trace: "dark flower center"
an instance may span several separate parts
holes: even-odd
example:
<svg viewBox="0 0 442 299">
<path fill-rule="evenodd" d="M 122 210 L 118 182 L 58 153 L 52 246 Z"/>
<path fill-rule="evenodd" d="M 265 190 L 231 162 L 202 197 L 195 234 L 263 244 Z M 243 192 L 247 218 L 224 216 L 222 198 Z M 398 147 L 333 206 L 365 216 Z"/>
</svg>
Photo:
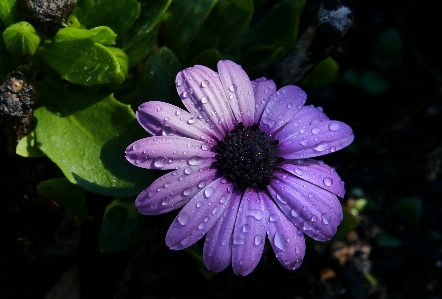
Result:
<svg viewBox="0 0 442 299">
<path fill-rule="evenodd" d="M 247 127 L 240 123 L 230 134 L 217 144 L 217 148 L 218 154 L 216 158 L 216 163 L 217 167 L 223 174 L 227 178 L 234 183 L 236 187 L 243 189 L 250 187 L 263 187 L 268 185 L 275 169 L 283 160 L 283 158 L 278 157 L 276 147 L 279 141 L 273 139 L 260 130 L 257 124 Z"/>
</svg>

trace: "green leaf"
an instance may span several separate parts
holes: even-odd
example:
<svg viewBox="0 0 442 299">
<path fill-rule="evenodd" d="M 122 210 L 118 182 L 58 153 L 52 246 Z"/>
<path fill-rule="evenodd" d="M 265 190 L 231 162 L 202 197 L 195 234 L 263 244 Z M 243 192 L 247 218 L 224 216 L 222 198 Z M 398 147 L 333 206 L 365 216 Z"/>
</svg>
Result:
<svg viewBox="0 0 442 299">
<path fill-rule="evenodd" d="M 355 87 L 359 87 L 358 88 L 362 87 L 362 77 L 361 73 L 354 69 L 346 69 L 342 74 L 342 79 L 347 83 Z"/>
<path fill-rule="evenodd" d="M 17 154 L 23 157 L 41 157 L 46 155 L 39 149 L 34 130 L 30 132 L 19 141 L 16 148 L 16 154 Z"/>
<path fill-rule="evenodd" d="M 65 178 L 57 178 L 43 181 L 37 185 L 37 191 L 40 197 L 54 201 L 64 208 L 70 211 L 74 214 L 78 216 L 81 221 L 84 221 L 88 216 L 88 211 L 86 203 L 86 190 L 83 189 L 75 185 L 70 182 Z"/>
<path fill-rule="evenodd" d="M 63 28 L 59 30 L 54 38 L 55 42 L 69 41 L 81 39 L 88 39 L 95 42 L 108 46 L 115 44 L 116 39 L 117 35 L 108 27 L 104 26 L 100 26 L 89 30 L 72 27 Z"/>
<path fill-rule="evenodd" d="M 19 22 L 8 27 L 3 33 L 3 38 L 5 45 L 6 49 L 13 55 L 22 56 L 28 56 L 34 54 L 40 42 L 40 38 L 33 26 L 27 22 Z"/>
<path fill-rule="evenodd" d="M 127 50 L 125 50 L 128 56 L 129 60 L 129 68 L 132 68 L 146 58 L 151 52 L 151 51 L 157 43 L 159 34 L 160 25 L 158 24 L 155 28 L 146 35 L 145 39 L 140 40 L 134 44 Z"/>
<path fill-rule="evenodd" d="M 131 109 L 115 100 L 112 95 L 90 95 L 77 93 L 61 87 L 53 81 L 46 79 L 37 86 L 42 95 L 39 99 L 34 114 L 37 120 L 36 133 L 39 148 L 60 168 L 66 177 L 70 181 L 90 191 L 110 196 L 119 196 L 123 197 L 136 196 L 155 179 L 151 171 L 135 167 L 126 161 L 124 151 L 129 144 L 148 135 L 137 122 Z"/>
<path fill-rule="evenodd" d="M 118 35 L 124 36 L 140 14 L 140 3 L 135 0 L 78 0 L 75 9 L 74 14 L 78 19 L 80 23 L 88 28 L 93 28 L 99 26 L 108 26 Z"/>
<path fill-rule="evenodd" d="M 402 36 L 399 30 L 395 28 L 389 28 L 382 33 L 375 42 L 372 61 L 379 69 L 384 70 L 390 69 L 394 67 L 398 66 L 402 63 L 403 57 L 403 48 L 404 48 Z"/>
<path fill-rule="evenodd" d="M 343 208 L 343 219 L 340 225 L 338 226 L 337 231 L 335 235 L 331 240 L 332 242 L 335 241 L 339 240 L 345 237 L 351 231 L 355 229 L 358 225 L 358 221 L 356 217 L 348 210 L 345 208 Z"/>
<path fill-rule="evenodd" d="M 1 0 L 0 3 L 0 20 L 1 20 L 3 24 L 2 25 L 0 21 L 0 29 L 2 29 L 12 24 L 18 20 L 17 11 L 17 0 Z"/>
<path fill-rule="evenodd" d="M 201 0 L 191 2 L 191 4 L 187 1 L 173 1 L 170 6 L 168 11 L 171 15 L 167 21 L 165 27 L 164 37 L 165 41 L 165 45 L 175 52 L 182 63 L 190 60 L 189 46 L 196 36 L 207 18 L 219 0 Z M 217 20 L 221 22 L 223 20 Z"/>
<path fill-rule="evenodd" d="M 201 27 L 195 38 L 195 44 L 192 48 L 192 53 L 195 54 L 199 53 L 207 49 L 217 49 L 221 52 L 227 52 L 232 46 L 247 30 L 249 28 L 253 13 L 253 0 L 218 0 L 218 1 L 209 16 Z"/>
<path fill-rule="evenodd" d="M 238 44 L 238 48 L 247 48 L 261 44 L 272 44 L 276 47 L 283 47 L 285 53 L 287 53 L 295 44 L 297 40 L 300 16 L 305 4 L 306 0 L 284 0 L 274 5 L 268 14 L 242 37 Z"/>
<path fill-rule="evenodd" d="M 362 75 L 362 85 L 365 91 L 370 94 L 376 95 L 384 92 L 388 90 L 389 86 L 389 84 L 387 80 L 383 75 L 378 72 L 370 70 L 366 70 Z"/>
<path fill-rule="evenodd" d="M 327 58 L 321 61 L 309 72 L 307 74 L 303 80 L 302 79 L 302 84 L 310 88 L 320 88 L 328 85 L 335 81 L 338 76 L 339 66 L 337 62 L 331 57 L 327 57 Z"/>
<path fill-rule="evenodd" d="M 108 83 L 112 81 L 121 71 L 119 63 L 112 51 L 100 44 L 89 39 L 80 39 L 76 40 L 67 40 L 56 42 L 46 42 L 42 44 L 39 54 L 42 60 L 61 75 L 65 79 L 73 83 L 80 84 L 86 86 L 90 86 Z"/>
<path fill-rule="evenodd" d="M 218 61 L 222 59 L 222 55 L 221 54 L 218 50 L 214 49 L 209 49 L 202 52 L 197 55 L 191 60 L 190 65 L 203 65 L 212 69 L 215 70 L 217 69 L 217 65 Z"/>
<path fill-rule="evenodd" d="M 134 206 L 134 199 L 115 199 L 107 206 L 103 218 L 101 227 L 98 238 L 99 248 L 102 253 L 113 253 L 122 251 L 135 245 L 145 238 L 146 230 L 146 217 L 139 214 Z"/>
<path fill-rule="evenodd" d="M 138 105 L 150 100 L 160 100 L 180 107 L 184 107 L 176 92 L 175 79 L 178 72 L 182 70 L 182 68 L 175 54 L 169 49 L 165 47 L 162 47 L 155 52 L 146 60 L 140 77 L 137 84 Z"/>
<path fill-rule="evenodd" d="M 150 0 L 148 1 L 142 1 L 141 6 L 141 12 L 139 17 L 130 29 L 126 35 L 122 37 L 122 49 L 127 52 L 128 49 L 133 48 L 136 44 L 145 39 L 150 34 L 163 18 L 166 11 L 172 1 L 173 0 Z"/>
<path fill-rule="evenodd" d="M 422 218 L 422 202 L 421 198 L 417 197 L 410 197 L 402 200 L 396 204 L 394 210 L 396 214 L 400 217 L 404 219 L 408 226 L 414 228 L 418 227 Z"/>
<path fill-rule="evenodd" d="M 402 240 L 394 237 L 391 237 L 386 231 L 381 228 L 380 227 L 378 235 L 376 237 L 376 241 L 380 247 L 386 248 L 390 247 L 391 248 L 398 247 L 402 245 Z"/>
<path fill-rule="evenodd" d="M 113 54 L 119 63 L 120 71 L 114 79 L 110 84 L 114 85 L 118 85 L 122 83 L 128 75 L 128 58 L 125 52 L 118 48 L 112 47 L 108 47 L 108 48 Z"/>
</svg>

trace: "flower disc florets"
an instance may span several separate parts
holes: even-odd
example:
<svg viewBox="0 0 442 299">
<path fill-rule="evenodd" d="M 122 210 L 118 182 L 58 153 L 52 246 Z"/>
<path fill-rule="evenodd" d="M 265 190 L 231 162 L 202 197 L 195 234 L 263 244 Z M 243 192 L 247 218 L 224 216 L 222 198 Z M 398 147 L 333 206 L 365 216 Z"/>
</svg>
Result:
<svg viewBox="0 0 442 299">
<path fill-rule="evenodd" d="M 263 187 L 268 185 L 275 169 L 283 160 L 277 156 L 276 146 L 280 142 L 273 139 L 260 130 L 257 124 L 247 127 L 240 123 L 229 135 L 217 144 L 218 154 L 216 164 L 218 169 L 237 187 L 243 189 L 250 187 Z"/>
</svg>

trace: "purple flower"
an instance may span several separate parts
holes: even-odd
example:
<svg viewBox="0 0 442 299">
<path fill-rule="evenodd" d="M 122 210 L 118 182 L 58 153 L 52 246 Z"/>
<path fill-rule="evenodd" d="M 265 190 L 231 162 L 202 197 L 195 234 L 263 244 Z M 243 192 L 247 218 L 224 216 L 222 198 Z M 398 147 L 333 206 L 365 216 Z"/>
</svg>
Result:
<svg viewBox="0 0 442 299">
<path fill-rule="evenodd" d="M 173 250 L 183 249 L 193 244 L 206 235 L 203 253 L 206 267 L 211 271 L 220 272 L 231 263 L 237 275 L 247 275 L 257 266 L 263 252 L 266 234 L 279 262 L 287 269 L 299 268 L 305 253 L 304 233 L 316 240 L 327 241 L 335 234 L 342 217 L 342 209 L 337 196 L 344 197 L 344 184 L 334 169 L 319 161 L 310 158 L 337 151 L 349 145 L 354 139 L 352 129 L 344 123 L 330 120 L 319 107 L 305 106 L 306 93 L 297 86 L 286 86 L 277 91 L 274 81 L 263 78 L 251 81 L 240 66 L 231 61 L 219 61 L 218 73 L 199 65 L 181 71 L 176 78 L 177 91 L 189 112 L 167 103 L 155 101 L 143 103 L 137 112 L 138 122 L 153 136 L 133 142 L 126 150 L 126 159 L 136 166 L 151 169 L 173 170 L 158 179 L 137 197 L 135 205 L 140 213 L 146 215 L 162 214 L 183 207 L 168 230 L 165 243 Z"/>
</svg>

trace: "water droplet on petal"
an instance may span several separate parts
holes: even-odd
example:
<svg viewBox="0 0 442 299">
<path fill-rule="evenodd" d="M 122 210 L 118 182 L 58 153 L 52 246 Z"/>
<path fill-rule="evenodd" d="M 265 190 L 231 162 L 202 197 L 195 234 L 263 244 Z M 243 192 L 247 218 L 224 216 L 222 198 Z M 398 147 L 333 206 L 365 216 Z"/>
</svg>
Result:
<svg viewBox="0 0 442 299">
<path fill-rule="evenodd" d="M 272 215 L 271 214 L 269 218 L 271 222 L 275 222 L 275 221 L 279 220 L 279 215 L 275 214 Z"/>
<path fill-rule="evenodd" d="M 193 168 L 189 166 L 190 167 L 186 167 L 184 170 L 184 172 L 187 176 L 188 175 L 192 173 L 193 173 Z"/>
<path fill-rule="evenodd" d="M 221 245 L 224 246 L 227 244 L 227 240 L 225 239 L 223 239 Z"/>
<path fill-rule="evenodd" d="M 248 224 L 244 224 L 242 227 L 242 232 L 245 233 L 249 232 L 251 230 L 251 226 Z"/>
<path fill-rule="evenodd" d="M 233 93 L 237 91 L 237 86 L 234 84 L 233 84 L 228 87 L 229 91 Z"/>
<path fill-rule="evenodd" d="M 264 215 L 264 214 L 261 210 L 255 209 L 248 209 L 246 213 L 247 216 L 250 216 L 254 218 L 259 221 L 263 219 Z"/>
<path fill-rule="evenodd" d="M 324 178 L 323 181 L 324 185 L 330 187 L 333 183 L 333 182 L 332 178 L 328 177 Z"/>
<path fill-rule="evenodd" d="M 207 88 L 211 85 L 210 84 L 208 80 L 204 80 L 202 81 L 200 86 L 203 88 Z"/>
<path fill-rule="evenodd" d="M 178 218 L 177 219 L 180 224 L 184 226 L 188 224 L 190 220 L 190 216 L 185 212 L 181 212 L 178 216 Z"/>
<path fill-rule="evenodd" d="M 186 188 L 185 188 L 182 193 L 184 197 L 185 196 L 189 196 L 192 192 L 192 188 L 190 187 Z"/>
<path fill-rule="evenodd" d="M 312 229 L 313 227 L 311 223 L 307 221 L 305 221 L 303 226 L 303 230 L 306 230 L 307 231 Z"/>
<path fill-rule="evenodd" d="M 188 164 L 194 166 L 201 165 L 203 163 L 203 159 L 199 156 L 193 156 L 195 157 L 191 157 L 188 161 Z"/>
<path fill-rule="evenodd" d="M 340 131 L 341 128 L 339 124 L 337 123 L 331 123 L 329 126 L 329 130 L 332 131 Z"/>
<path fill-rule="evenodd" d="M 187 122 L 189 124 L 193 124 L 197 121 L 195 117 L 192 117 L 188 119 Z"/>
<path fill-rule="evenodd" d="M 217 206 L 213 209 L 212 214 L 213 215 L 215 216 L 218 212 L 220 208 L 220 206 Z"/>
<path fill-rule="evenodd" d="M 276 232 L 273 240 L 276 247 L 283 251 L 287 250 L 286 249 L 286 242 L 283 237 L 280 233 Z"/>
<path fill-rule="evenodd" d="M 312 134 L 316 135 L 316 134 L 320 133 L 320 129 L 318 128 L 314 128 L 311 130 Z"/>
<path fill-rule="evenodd" d="M 162 128 L 162 135 L 168 136 L 172 136 L 175 135 L 176 131 L 175 129 L 167 125 Z"/>
<path fill-rule="evenodd" d="M 161 204 L 162 206 L 166 206 L 170 203 L 170 199 L 168 198 L 163 198 L 165 199 L 161 200 Z"/>
<path fill-rule="evenodd" d="M 204 180 L 200 181 L 198 184 L 198 188 L 202 189 L 203 188 L 206 186 L 206 181 Z"/>
<path fill-rule="evenodd" d="M 219 74 L 216 72 L 212 72 L 211 74 L 212 76 L 217 78 L 218 76 L 219 78 Z"/>
<path fill-rule="evenodd" d="M 245 261 L 244 259 L 240 259 L 240 265 L 243 265 Z"/>
<path fill-rule="evenodd" d="M 234 237 L 233 243 L 237 245 L 241 245 L 245 244 L 245 240 L 241 238 L 236 237 L 235 239 Z"/>
<path fill-rule="evenodd" d="M 206 198 L 210 198 L 214 195 L 215 191 L 215 189 L 211 187 L 209 187 L 204 190 L 204 195 Z"/>
<path fill-rule="evenodd" d="M 201 145 L 201 149 L 205 151 L 209 150 L 210 149 L 210 145 L 205 143 Z"/>
<path fill-rule="evenodd" d="M 204 228 L 205 227 L 205 223 L 203 222 L 202 222 L 198 225 L 198 229 L 200 229 L 200 230 Z"/>
<path fill-rule="evenodd" d="M 203 204 L 202 201 L 198 201 L 196 205 L 196 208 L 200 208 Z"/>
<path fill-rule="evenodd" d="M 205 104 L 209 102 L 207 101 L 209 101 L 207 96 L 203 96 L 200 100 L 202 104 Z"/>
<path fill-rule="evenodd" d="M 191 89 L 187 89 L 183 91 L 181 95 L 181 98 L 184 99 L 190 97 L 191 93 L 192 95 L 192 91 Z"/>
<path fill-rule="evenodd" d="M 167 162 L 165 157 L 159 156 L 161 157 L 157 157 L 154 161 L 154 167 L 157 168 L 161 168 L 165 166 Z"/>
<path fill-rule="evenodd" d="M 140 148 L 140 144 L 139 143 L 135 143 L 132 147 L 133 150 L 135 151 L 139 149 Z"/>
<path fill-rule="evenodd" d="M 228 199 L 228 197 L 226 196 L 222 196 L 219 202 L 219 203 L 224 204 Z"/>
<path fill-rule="evenodd" d="M 325 151 L 328 147 L 326 143 L 322 143 L 317 145 L 313 148 L 317 151 L 320 152 Z"/>
<path fill-rule="evenodd" d="M 262 244 L 262 243 L 264 239 L 262 235 L 258 234 L 257 234 L 254 239 L 254 243 L 256 247 L 257 246 L 261 244 Z"/>
<path fill-rule="evenodd" d="M 295 253 L 298 254 L 300 253 L 300 247 L 298 243 L 296 243 L 295 246 Z"/>
<path fill-rule="evenodd" d="M 322 221 L 322 222 L 324 225 L 328 225 L 330 223 L 331 219 L 330 215 L 326 213 L 324 213 L 321 215 Z"/>
<path fill-rule="evenodd" d="M 298 217 L 301 215 L 294 209 L 291 210 L 291 215 L 294 217 Z"/>
<path fill-rule="evenodd" d="M 307 140 L 303 140 L 302 142 L 301 140 L 301 145 L 306 146 L 308 145 L 308 141 Z"/>
<path fill-rule="evenodd" d="M 336 147 L 331 147 L 330 151 L 333 152 L 337 151 L 336 150 Z"/>
<path fill-rule="evenodd" d="M 299 168 L 295 168 L 295 174 L 300 175 L 298 176 L 302 176 L 303 175 L 303 171 Z"/>
</svg>

